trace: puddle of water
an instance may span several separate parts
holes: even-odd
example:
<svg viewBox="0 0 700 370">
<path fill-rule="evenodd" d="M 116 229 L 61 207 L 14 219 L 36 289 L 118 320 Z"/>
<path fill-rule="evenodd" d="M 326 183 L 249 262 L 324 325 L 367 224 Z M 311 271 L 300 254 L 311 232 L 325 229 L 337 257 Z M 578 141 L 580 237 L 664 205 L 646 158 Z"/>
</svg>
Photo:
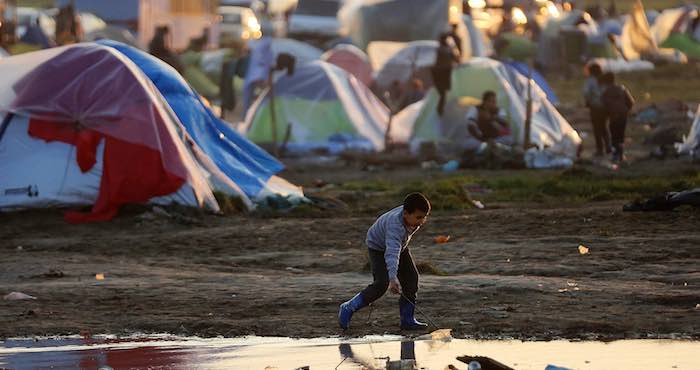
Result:
<svg viewBox="0 0 700 370">
<path fill-rule="evenodd" d="M 457 360 L 457 356 L 468 355 L 486 356 L 519 370 L 542 370 L 550 364 L 578 370 L 599 369 L 663 369 L 700 370 L 700 342 L 673 340 L 629 340 L 606 343 L 557 341 L 543 342 L 453 340 L 449 342 L 433 341 L 409 341 L 396 336 L 373 336 L 356 339 L 331 338 L 301 339 L 258 337 L 201 339 L 162 335 L 121 339 L 105 337 L 88 341 L 75 337 L 37 340 L 11 339 L 0 343 L 0 368 L 23 369 L 49 368 L 56 369 L 96 369 L 107 366 L 116 369 L 148 366 L 153 367 L 179 369 L 205 368 L 210 369 L 294 369 L 305 366 L 315 369 L 385 369 L 387 362 L 414 358 L 418 368 L 443 370 L 450 364 L 459 369 L 467 369 L 467 365 Z"/>
</svg>

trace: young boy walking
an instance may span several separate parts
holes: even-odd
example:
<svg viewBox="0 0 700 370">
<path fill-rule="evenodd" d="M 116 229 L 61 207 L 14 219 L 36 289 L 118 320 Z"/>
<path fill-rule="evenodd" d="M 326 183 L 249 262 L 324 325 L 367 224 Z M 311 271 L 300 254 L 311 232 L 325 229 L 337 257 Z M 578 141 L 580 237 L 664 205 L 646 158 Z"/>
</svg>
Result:
<svg viewBox="0 0 700 370">
<path fill-rule="evenodd" d="M 340 327 L 347 330 L 353 313 L 370 304 L 381 297 L 387 289 L 402 296 L 399 300 L 400 316 L 400 327 L 404 330 L 412 330 L 423 329 L 428 326 L 414 319 L 414 314 L 419 275 L 408 247 L 411 238 L 424 223 L 431 210 L 431 206 L 427 198 L 422 193 L 410 193 L 404 200 L 403 204 L 381 215 L 368 230 L 366 241 L 368 248 L 371 269 L 373 276 L 373 282 L 347 302 L 340 305 L 338 317 Z"/>
<path fill-rule="evenodd" d="M 626 126 L 629 113 L 635 103 L 634 99 L 627 88 L 621 85 L 615 83 L 615 77 L 613 73 L 607 72 L 602 75 L 600 79 L 603 87 L 601 98 L 604 107 L 610 119 L 610 129 L 613 151 L 612 162 L 619 163 L 624 161 L 624 143 Z"/>
</svg>

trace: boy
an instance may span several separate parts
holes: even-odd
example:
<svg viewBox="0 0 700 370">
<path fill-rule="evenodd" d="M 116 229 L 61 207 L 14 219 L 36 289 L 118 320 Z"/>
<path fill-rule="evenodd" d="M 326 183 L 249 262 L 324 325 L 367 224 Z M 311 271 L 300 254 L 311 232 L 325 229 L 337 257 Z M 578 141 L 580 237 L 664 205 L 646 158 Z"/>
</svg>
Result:
<svg viewBox="0 0 700 370">
<path fill-rule="evenodd" d="M 407 246 L 412 236 L 424 223 L 431 210 L 431 205 L 425 196 L 420 193 L 410 193 L 404 200 L 403 204 L 385 213 L 378 218 L 368 231 L 366 241 L 368 248 L 371 269 L 374 281 L 350 300 L 340 305 L 338 317 L 340 326 L 343 330 L 348 328 L 353 313 L 375 301 L 383 295 L 388 289 L 397 294 L 402 294 L 399 300 L 400 312 L 400 326 L 402 330 L 413 330 L 427 328 L 426 324 L 417 321 L 414 317 L 415 304 L 418 287 L 418 272 Z"/>
<path fill-rule="evenodd" d="M 615 77 L 613 73 L 607 72 L 601 76 L 600 81 L 603 87 L 601 98 L 602 103 L 610 119 L 610 129 L 613 151 L 612 162 L 619 163 L 624 161 L 624 146 L 625 132 L 628 115 L 635 103 L 634 99 L 627 88 L 622 85 L 615 84 Z"/>
</svg>

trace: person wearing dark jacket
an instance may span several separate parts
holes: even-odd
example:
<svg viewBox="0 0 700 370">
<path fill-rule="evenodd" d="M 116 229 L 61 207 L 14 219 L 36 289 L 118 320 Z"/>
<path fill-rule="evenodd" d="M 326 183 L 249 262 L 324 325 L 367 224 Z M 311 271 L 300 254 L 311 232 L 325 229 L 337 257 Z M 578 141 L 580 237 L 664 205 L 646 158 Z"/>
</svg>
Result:
<svg viewBox="0 0 700 370">
<path fill-rule="evenodd" d="M 438 114 L 442 117 L 447 93 L 451 87 L 451 76 L 453 65 L 459 62 L 459 58 L 452 47 L 448 42 L 448 34 L 441 34 L 439 40 L 439 45 L 437 50 L 436 61 L 432 69 L 433 83 L 439 95 L 439 99 L 437 109 Z"/>
<path fill-rule="evenodd" d="M 635 103 L 634 99 L 627 88 L 622 85 L 615 84 L 615 77 L 613 73 L 607 72 L 602 75 L 600 79 L 602 90 L 601 100 L 604 108 L 610 120 L 610 127 L 611 139 L 613 150 L 612 158 L 613 162 L 622 162 L 624 159 L 624 141 L 628 115 Z"/>
</svg>

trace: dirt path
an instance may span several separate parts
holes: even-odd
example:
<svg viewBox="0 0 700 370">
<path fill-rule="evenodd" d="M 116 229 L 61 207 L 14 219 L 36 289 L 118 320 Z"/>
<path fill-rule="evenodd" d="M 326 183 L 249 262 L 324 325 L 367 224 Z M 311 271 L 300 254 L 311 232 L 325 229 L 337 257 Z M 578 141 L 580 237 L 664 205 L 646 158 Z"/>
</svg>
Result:
<svg viewBox="0 0 700 370">
<path fill-rule="evenodd" d="M 144 220 L 138 215 L 125 216 L 106 224 L 66 227 L 57 211 L 0 214 L 0 295 L 16 290 L 38 297 L 35 301 L 0 301 L 0 338 L 48 334 L 162 332 L 202 336 L 255 334 L 307 337 L 339 334 L 336 318 L 338 304 L 369 282 L 363 238 L 374 217 L 285 218 L 201 217 L 194 226 L 163 218 Z M 437 213 L 413 241 L 412 250 L 417 261 L 433 269 L 433 274 L 423 273 L 418 302 L 439 326 L 452 327 L 457 336 L 539 338 L 640 338 L 678 335 L 700 339 L 700 267 L 700 234 L 697 227 L 700 214 L 689 210 L 669 213 L 628 214 L 620 212 L 620 203 L 603 203 L 583 208 L 524 209 L 507 207 L 457 213 Z M 376 303 L 369 322 L 367 309 L 357 313 L 350 334 L 398 333 L 398 310 L 395 297 L 388 295 Z M 436 245 L 431 240 L 440 233 L 453 237 L 448 244 Z M 591 254 L 579 255 L 578 244 L 588 245 Z M 105 280 L 95 280 L 96 273 L 105 273 Z"/>
</svg>

